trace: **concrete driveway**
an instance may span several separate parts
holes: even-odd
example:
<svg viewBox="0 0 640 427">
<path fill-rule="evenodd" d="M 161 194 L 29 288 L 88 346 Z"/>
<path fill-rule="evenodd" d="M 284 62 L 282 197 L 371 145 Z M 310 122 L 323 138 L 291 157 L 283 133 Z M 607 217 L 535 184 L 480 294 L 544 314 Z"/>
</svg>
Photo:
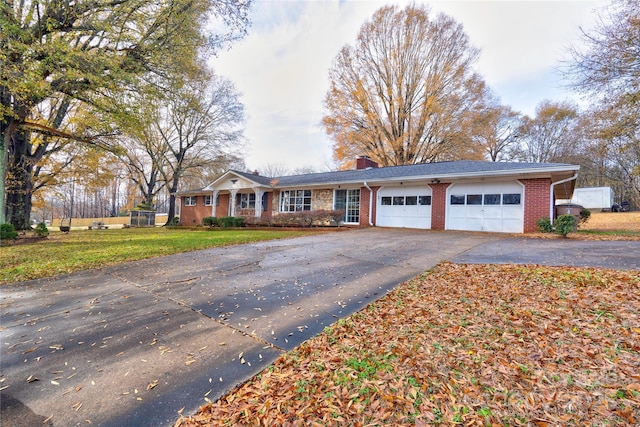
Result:
<svg viewBox="0 0 640 427">
<path fill-rule="evenodd" d="M 147 426 L 172 425 L 180 411 L 190 415 L 201 405 L 214 400 L 274 362 L 279 355 L 315 335 L 337 320 L 354 312 L 378 298 L 403 281 L 479 245 L 500 240 L 500 235 L 384 229 L 363 229 L 207 250 L 158 258 L 54 278 L 8 285 L 1 288 L 1 329 L 0 394 L 2 425 L 23 426 L 45 425 L 52 426 Z"/>
</svg>

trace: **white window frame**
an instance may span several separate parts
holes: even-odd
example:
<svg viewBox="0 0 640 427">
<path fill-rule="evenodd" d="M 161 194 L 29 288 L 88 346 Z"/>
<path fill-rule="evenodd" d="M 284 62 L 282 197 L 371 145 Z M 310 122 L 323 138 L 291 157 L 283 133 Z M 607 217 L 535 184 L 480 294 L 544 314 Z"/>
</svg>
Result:
<svg viewBox="0 0 640 427">
<path fill-rule="evenodd" d="M 197 200 L 197 196 L 185 196 L 184 202 L 184 206 L 196 206 Z"/>
<path fill-rule="evenodd" d="M 358 187 L 357 189 L 335 189 L 334 193 L 333 210 L 345 210 L 345 215 L 343 221 L 346 224 L 360 224 L 360 201 L 361 191 Z M 345 207 L 337 206 L 337 196 L 338 192 L 345 192 Z M 357 202 L 354 198 L 357 192 Z M 351 205 L 355 204 L 355 206 Z"/>
<path fill-rule="evenodd" d="M 312 202 L 312 190 L 285 190 L 280 192 L 279 201 L 279 212 L 293 212 L 310 211 Z"/>
<path fill-rule="evenodd" d="M 238 193 L 236 197 L 237 198 L 236 202 L 237 206 L 237 209 L 255 209 L 255 193 Z"/>
<path fill-rule="evenodd" d="M 212 206 L 212 196 L 210 195 L 204 195 L 203 198 L 203 202 L 204 206 Z"/>
</svg>

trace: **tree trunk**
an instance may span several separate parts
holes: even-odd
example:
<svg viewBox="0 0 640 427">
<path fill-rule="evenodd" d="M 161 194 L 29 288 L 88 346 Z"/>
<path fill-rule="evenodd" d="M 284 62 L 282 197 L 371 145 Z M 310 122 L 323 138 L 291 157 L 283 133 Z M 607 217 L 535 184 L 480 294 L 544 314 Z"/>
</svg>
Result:
<svg viewBox="0 0 640 427">
<path fill-rule="evenodd" d="M 6 186 L 6 198 L 7 220 L 14 226 L 16 230 L 25 230 L 30 228 L 30 218 L 32 203 L 32 193 L 33 189 L 32 174 L 34 165 L 33 160 L 29 154 L 29 146 L 30 136 L 28 132 L 17 130 L 9 137 L 11 138 L 8 151 L 8 158 Z"/>
<path fill-rule="evenodd" d="M 5 223 L 6 214 L 5 195 L 6 193 L 5 188 L 6 176 L 7 154 L 7 144 L 5 144 L 5 126 L 3 121 L 2 128 L 0 134 L 0 225 Z"/>
<path fill-rule="evenodd" d="M 169 204 L 167 222 L 165 225 L 170 225 L 173 223 L 175 216 L 175 196 L 174 194 L 170 194 L 169 199 Z"/>
<path fill-rule="evenodd" d="M 179 182 L 179 174 L 176 173 L 173 178 L 171 185 L 167 189 L 169 193 L 169 205 L 167 221 L 166 225 L 170 225 L 173 223 L 176 209 L 175 208 L 176 198 L 174 194 L 177 190 Z"/>
</svg>

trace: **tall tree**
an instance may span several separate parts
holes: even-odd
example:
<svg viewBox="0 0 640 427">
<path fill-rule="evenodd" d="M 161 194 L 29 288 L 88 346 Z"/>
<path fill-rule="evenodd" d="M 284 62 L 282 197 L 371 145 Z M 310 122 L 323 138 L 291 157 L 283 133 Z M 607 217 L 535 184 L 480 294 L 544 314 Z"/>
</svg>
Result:
<svg viewBox="0 0 640 427">
<path fill-rule="evenodd" d="M 473 114 L 481 107 L 485 86 L 481 78 L 471 70 L 480 52 L 471 45 L 461 25 L 442 13 L 433 18 L 426 7 L 412 5 L 401 10 L 394 6 L 381 7 L 361 28 L 355 45 L 343 47 L 329 72 L 330 88 L 325 98 L 326 113 L 323 120 L 326 131 L 334 139 L 334 157 L 344 163 L 358 155 L 367 155 L 383 166 L 420 163 L 463 157 L 482 157 L 470 142 L 469 131 Z"/>
<path fill-rule="evenodd" d="M 171 223 L 175 215 L 175 197 L 173 193 L 178 191 L 181 179 L 189 170 L 220 161 L 221 155 L 233 153 L 241 142 L 243 132 L 240 126 L 244 121 L 244 108 L 239 99 L 239 95 L 234 86 L 230 81 L 213 74 L 210 78 L 192 79 L 176 83 L 175 89 L 168 93 L 165 105 L 156 105 L 155 118 L 151 123 L 165 148 L 161 150 L 165 154 L 160 172 L 170 194 L 167 224 Z"/>
<path fill-rule="evenodd" d="M 249 2 L 237 0 L 120 0 L 98 2 L 91 0 L 64 2 L 56 0 L 22 1 L 5 0 L 0 5 L 0 144 L 4 154 L 0 159 L 0 170 L 3 174 L 0 202 L 6 205 L 7 219 L 18 228 L 28 227 L 33 186 L 31 173 L 43 154 L 32 142 L 32 135 L 39 134 L 94 144 L 99 141 L 100 131 L 87 127 L 65 131 L 59 130 L 68 115 L 64 108 L 57 110 L 58 123 L 45 120 L 37 113 L 38 109 L 49 109 L 56 103 L 78 103 L 98 117 L 107 112 L 108 117 L 132 113 L 126 106 L 127 96 L 151 85 L 157 85 L 175 70 L 195 70 L 198 48 L 225 41 L 232 37 L 204 33 L 208 16 L 222 17 L 233 35 L 244 30 Z"/>
<path fill-rule="evenodd" d="M 568 70 L 575 88 L 589 97 L 592 107 L 589 113 L 592 128 L 590 132 L 594 139 L 593 146 L 605 161 L 598 170 L 598 181 L 609 180 L 612 176 L 616 176 L 622 193 L 640 207 L 640 3 L 636 0 L 614 0 L 608 7 L 600 11 L 598 24 L 594 30 L 582 34 L 586 48 L 582 49 L 574 47 L 571 51 L 573 61 Z"/>
<path fill-rule="evenodd" d="M 536 114 L 535 118 L 524 117 L 518 129 L 518 140 L 519 144 L 517 156 L 520 160 L 530 162 L 544 162 L 565 161 L 575 154 L 577 141 L 575 129 L 578 121 L 578 115 L 576 107 L 566 102 L 552 102 L 547 100 L 540 103 L 536 109 Z"/>
<path fill-rule="evenodd" d="M 520 125 L 521 117 L 520 113 L 513 111 L 510 107 L 501 105 L 488 106 L 488 108 L 477 115 L 473 121 L 472 136 L 473 142 L 481 147 L 487 159 L 494 162 L 512 160 L 515 156 L 515 150 L 516 144 L 519 137 L 518 130 Z"/>
</svg>

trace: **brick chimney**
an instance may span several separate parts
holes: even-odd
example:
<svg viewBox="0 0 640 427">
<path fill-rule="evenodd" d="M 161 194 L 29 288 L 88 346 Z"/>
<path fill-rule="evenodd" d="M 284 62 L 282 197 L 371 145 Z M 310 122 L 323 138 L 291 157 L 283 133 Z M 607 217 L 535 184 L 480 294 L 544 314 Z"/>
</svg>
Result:
<svg viewBox="0 0 640 427">
<path fill-rule="evenodd" d="M 378 163 L 372 160 L 367 156 L 358 156 L 356 160 L 356 170 L 371 168 L 378 168 Z"/>
<path fill-rule="evenodd" d="M 258 176 L 259 174 L 258 170 L 256 169 L 251 173 L 254 175 Z"/>
</svg>

